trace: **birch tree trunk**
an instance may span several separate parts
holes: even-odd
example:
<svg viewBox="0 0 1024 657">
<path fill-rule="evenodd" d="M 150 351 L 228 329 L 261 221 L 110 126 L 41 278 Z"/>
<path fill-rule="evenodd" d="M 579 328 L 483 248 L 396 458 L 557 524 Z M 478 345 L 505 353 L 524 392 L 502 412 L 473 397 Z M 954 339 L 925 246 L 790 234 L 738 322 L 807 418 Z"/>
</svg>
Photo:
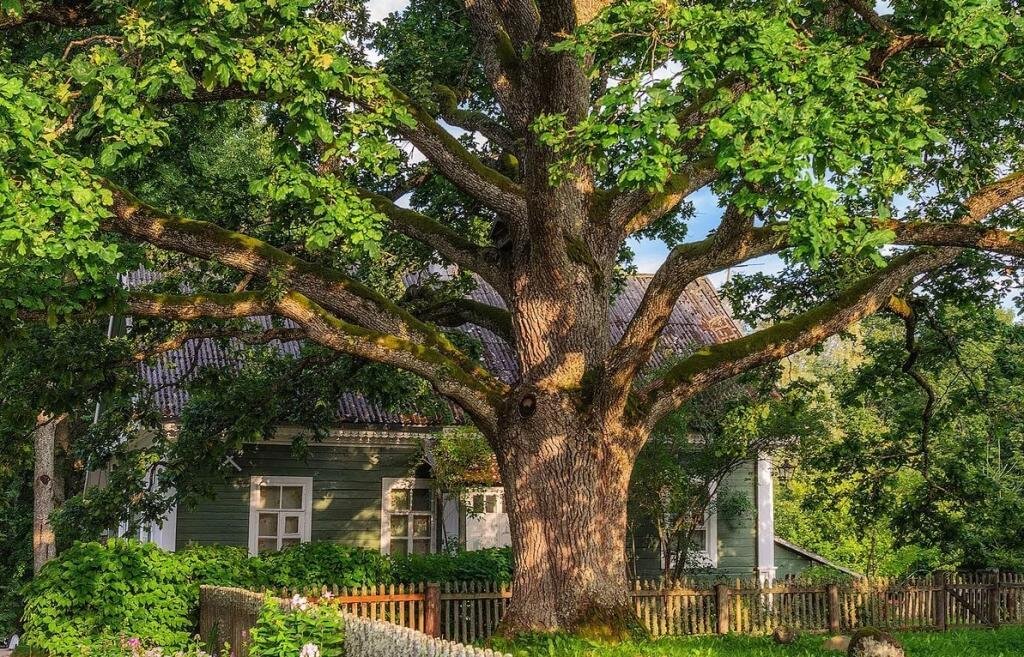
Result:
<svg viewBox="0 0 1024 657">
<path fill-rule="evenodd" d="M 56 556 L 56 544 L 54 531 L 51 522 L 51 515 L 57 506 L 60 493 L 55 468 L 55 456 L 58 433 L 65 430 L 65 416 L 54 417 L 44 411 L 40 413 L 37 419 L 37 428 L 34 433 L 33 526 L 33 553 L 34 571 L 37 575 L 44 565 Z"/>
</svg>

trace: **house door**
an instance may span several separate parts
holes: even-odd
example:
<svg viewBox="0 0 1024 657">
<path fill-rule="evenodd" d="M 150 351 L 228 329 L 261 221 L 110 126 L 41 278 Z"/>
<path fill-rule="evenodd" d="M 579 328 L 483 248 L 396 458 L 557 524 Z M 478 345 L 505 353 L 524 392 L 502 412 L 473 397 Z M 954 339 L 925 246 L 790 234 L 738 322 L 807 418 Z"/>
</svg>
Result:
<svg viewBox="0 0 1024 657">
<path fill-rule="evenodd" d="M 503 502 L 503 489 L 498 487 L 477 490 L 467 496 L 466 531 L 466 550 L 473 550 L 511 546 L 511 540 L 508 516 L 505 512 Z"/>
</svg>

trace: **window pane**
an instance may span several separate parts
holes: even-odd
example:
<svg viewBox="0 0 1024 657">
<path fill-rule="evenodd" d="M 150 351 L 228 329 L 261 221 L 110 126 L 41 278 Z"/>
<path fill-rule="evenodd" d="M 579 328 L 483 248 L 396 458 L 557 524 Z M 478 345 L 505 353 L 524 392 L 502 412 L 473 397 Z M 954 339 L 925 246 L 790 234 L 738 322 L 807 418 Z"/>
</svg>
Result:
<svg viewBox="0 0 1024 657">
<path fill-rule="evenodd" d="M 415 516 L 413 519 L 413 535 L 417 537 L 430 537 L 431 533 L 431 520 L 430 516 Z"/>
<path fill-rule="evenodd" d="M 486 496 L 486 513 L 492 514 L 497 512 L 497 496 L 492 494 Z"/>
<path fill-rule="evenodd" d="M 399 540 L 392 540 L 390 544 L 390 554 L 395 555 L 402 556 L 408 554 L 408 548 L 407 541 L 403 539 Z"/>
<path fill-rule="evenodd" d="M 408 536 L 409 526 L 408 528 L 409 521 L 409 517 L 405 515 L 391 515 L 390 519 L 391 527 L 391 536 L 401 537 Z"/>
<path fill-rule="evenodd" d="M 697 548 L 702 550 L 705 549 L 706 543 L 706 535 L 705 531 L 701 530 L 697 530 L 691 533 L 691 541 L 693 545 Z"/>
<path fill-rule="evenodd" d="M 424 489 L 414 489 L 412 493 L 413 495 L 412 510 L 417 511 L 430 511 L 431 507 L 431 491 L 428 489 Z"/>
<path fill-rule="evenodd" d="M 285 509 L 296 510 L 302 509 L 303 489 L 301 486 L 286 486 L 281 488 L 281 508 Z"/>
<path fill-rule="evenodd" d="M 395 489 L 390 492 L 390 510 L 397 511 L 410 510 L 410 493 L 409 489 Z"/>
<path fill-rule="evenodd" d="M 258 552 L 260 553 L 276 551 L 277 549 L 277 538 L 262 538 L 258 540 Z"/>
<path fill-rule="evenodd" d="M 484 496 L 480 494 L 473 495 L 472 505 L 472 509 L 473 513 L 478 514 L 483 513 L 485 506 L 484 500 Z"/>
<path fill-rule="evenodd" d="M 274 486 L 260 486 L 257 504 L 257 509 L 275 509 L 280 507 L 280 487 Z"/>
<path fill-rule="evenodd" d="M 299 534 L 299 516 L 286 516 L 284 523 L 284 534 L 288 535 Z"/>
<path fill-rule="evenodd" d="M 278 528 L 278 514 L 274 513 L 259 513 L 258 534 L 260 536 L 277 536 Z"/>
<path fill-rule="evenodd" d="M 282 538 L 281 543 L 282 549 L 286 547 L 298 545 L 300 544 L 300 538 Z"/>
<path fill-rule="evenodd" d="M 430 554 L 430 540 L 418 540 L 413 540 L 413 554 Z"/>
</svg>

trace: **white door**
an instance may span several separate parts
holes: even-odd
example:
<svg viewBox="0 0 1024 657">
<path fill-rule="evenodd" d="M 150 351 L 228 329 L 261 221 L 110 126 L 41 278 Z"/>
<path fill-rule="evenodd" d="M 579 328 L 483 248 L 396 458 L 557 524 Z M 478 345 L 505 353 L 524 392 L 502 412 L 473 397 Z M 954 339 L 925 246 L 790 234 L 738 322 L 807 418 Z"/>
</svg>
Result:
<svg viewBox="0 0 1024 657">
<path fill-rule="evenodd" d="M 466 536 L 466 550 L 473 550 L 511 546 L 511 540 L 508 516 L 504 511 L 503 496 L 503 489 L 498 487 L 477 490 L 467 495 Z"/>
</svg>

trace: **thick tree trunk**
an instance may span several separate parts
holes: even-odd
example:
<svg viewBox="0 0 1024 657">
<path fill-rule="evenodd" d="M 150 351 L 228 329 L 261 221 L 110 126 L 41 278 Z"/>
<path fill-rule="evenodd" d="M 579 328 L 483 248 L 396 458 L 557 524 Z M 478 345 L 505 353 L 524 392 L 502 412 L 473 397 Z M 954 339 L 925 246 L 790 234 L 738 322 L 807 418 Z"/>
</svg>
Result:
<svg viewBox="0 0 1024 657">
<path fill-rule="evenodd" d="M 63 431 L 64 417 L 54 417 L 42 411 L 37 418 L 38 427 L 34 433 L 33 526 L 33 552 L 34 572 L 38 574 L 42 567 L 56 556 L 56 541 L 50 518 L 58 503 L 58 481 L 55 471 L 55 457 L 58 432 Z"/>
<path fill-rule="evenodd" d="M 510 418 L 509 448 L 499 457 L 516 561 L 512 601 L 503 620 L 502 632 L 507 635 L 535 632 L 567 631 L 597 639 L 620 640 L 641 630 L 629 595 L 626 556 L 626 516 L 627 492 L 632 462 L 631 453 L 614 446 L 615 437 L 582 429 L 579 416 L 563 406 L 564 416 L 544 412 L 547 400 L 541 400 L 538 414 L 530 419 Z"/>
</svg>

